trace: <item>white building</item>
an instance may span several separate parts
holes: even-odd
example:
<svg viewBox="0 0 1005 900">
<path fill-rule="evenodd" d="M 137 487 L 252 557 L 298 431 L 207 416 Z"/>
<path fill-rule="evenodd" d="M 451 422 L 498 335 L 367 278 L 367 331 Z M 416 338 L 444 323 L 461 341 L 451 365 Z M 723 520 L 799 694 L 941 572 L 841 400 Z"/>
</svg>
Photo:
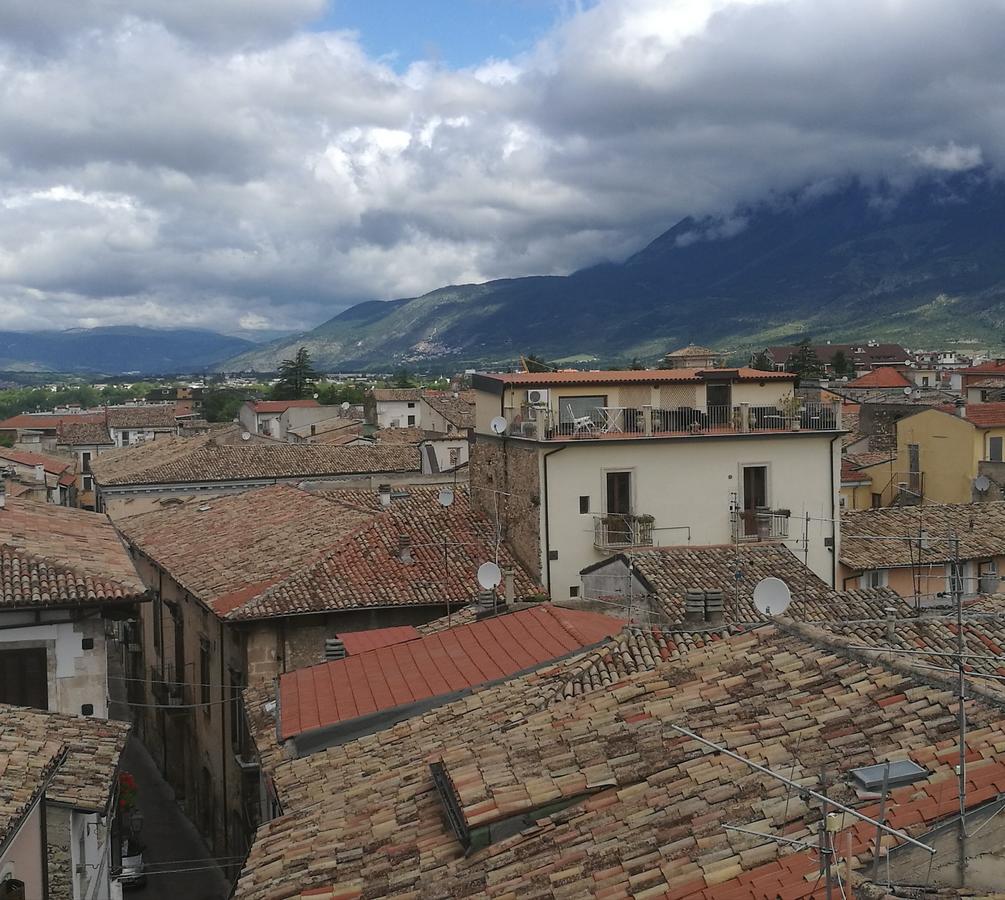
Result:
<svg viewBox="0 0 1005 900">
<path fill-rule="evenodd" d="M 299 400 L 270 400 L 246 401 L 241 407 L 239 413 L 239 421 L 246 432 L 255 435 L 260 435 L 286 442 L 290 430 L 321 421 L 331 417 L 335 412 L 334 408 L 321 406 L 315 398 Z"/>
<path fill-rule="evenodd" d="M 367 419 L 381 429 L 414 427 L 422 428 L 421 391 L 417 388 L 374 388 L 368 396 L 369 415 Z"/>
<path fill-rule="evenodd" d="M 0 510 L 0 542 L 3 546 L 2 591 L 0 598 L 0 702 L 86 716 L 107 717 L 107 671 L 105 619 L 136 617 L 139 603 L 147 596 L 123 543 L 105 515 L 7 496 Z"/>
<path fill-rule="evenodd" d="M 839 540 L 840 408 L 838 403 L 813 403 L 793 396 L 793 375 L 742 369 L 477 374 L 472 378 L 476 394 L 476 437 L 470 467 L 471 494 L 480 510 L 497 516 L 509 543 L 558 601 L 579 595 L 581 569 L 632 547 L 726 544 L 765 540 L 784 540 L 827 584 L 835 584 Z"/>
</svg>

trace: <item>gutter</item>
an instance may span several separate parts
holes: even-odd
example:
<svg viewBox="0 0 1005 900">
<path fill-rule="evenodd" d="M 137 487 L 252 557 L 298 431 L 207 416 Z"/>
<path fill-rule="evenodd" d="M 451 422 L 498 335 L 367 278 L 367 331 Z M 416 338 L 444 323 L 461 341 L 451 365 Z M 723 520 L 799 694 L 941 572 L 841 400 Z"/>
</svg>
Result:
<svg viewBox="0 0 1005 900">
<path fill-rule="evenodd" d="M 544 517 L 545 561 L 546 589 L 549 595 L 551 590 L 550 541 L 549 506 L 548 471 L 548 460 L 550 456 L 568 448 L 569 444 L 564 444 L 550 452 L 543 454 L 543 491 Z"/>
<path fill-rule="evenodd" d="M 829 457 L 831 509 L 832 545 L 830 549 L 832 557 L 832 590 L 837 588 L 837 567 L 838 561 L 836 539 L 838 530 L 837 523 L 838 510 L 836 506 L 835 493 L 834 456 L 834 445 L 844 432 L 834 435 L 830 443 L 830 453 Z"/>
</svg>

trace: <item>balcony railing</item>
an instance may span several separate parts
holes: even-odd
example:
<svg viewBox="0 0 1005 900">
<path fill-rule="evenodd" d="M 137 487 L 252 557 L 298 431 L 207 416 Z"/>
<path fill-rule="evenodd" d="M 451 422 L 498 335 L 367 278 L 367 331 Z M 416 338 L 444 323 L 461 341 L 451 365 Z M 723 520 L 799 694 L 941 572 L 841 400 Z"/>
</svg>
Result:
<svg viewBox="0 0 1005 900">
<path fill-rule="evenodd" d="M 741 542 L 779 540 L 788 538 L 789 532 L 790 510 L 783 510 L 756 509 L 754 510 L 735 510 L 731 515 L 733 540 Z"/>
<path fill-rule="evenodd" d="M 544 441 L 556 440 L 652 437 L 803 431 L 832 431 L 840 429 L 840 403 L 808 402 L 778 406 L 755 406 L 749 404 L 695 407 L 597 407 L 577 415 L 571 410 L 555 410 L 546 406 L 525 405 L 518 410 L 509 409 L 506 416 L 510 423 L 510 435 Z"/>
<path fill-rule="evenodd" d="M 617 514 L 594 517 L 595 529 L 594 545 L 596 549 L 604 551 L 620 550 L 627 547 L 652 546 L 654 518 L 649 515 Z"/>
</svg>

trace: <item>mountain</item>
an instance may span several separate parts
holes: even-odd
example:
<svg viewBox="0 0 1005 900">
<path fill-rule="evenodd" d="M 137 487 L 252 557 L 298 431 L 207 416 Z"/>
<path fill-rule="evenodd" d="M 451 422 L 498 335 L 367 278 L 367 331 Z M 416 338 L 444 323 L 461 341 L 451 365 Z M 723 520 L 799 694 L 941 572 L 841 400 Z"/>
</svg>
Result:
<svg viewBox="0 0 1005 900">
<path fill-rule="evenodd" d="M 226 362 L 226 368 L 271 368 L 305 344 L 321 367 L 389 369 L 404 365 L 432 368 L 513 361 L 519 353 L 534 352 L 551 359 L 592 358 L 609 361 L 637 356 L 650 359 L 691 341 L 738 349 L 781 343 L 797 336 L 852 340 L 874 338 L 929 345 L 955 338 L 974 338 L 997 346 L 1005 316 L 1005 186 L 983 170 L 951 177 L 927 178 L 904 190 L 850 179 L 826 192 L 806 190 L 735 210 L 727 219 L 684 219 L 623 263 L 594 266 L 563 277 L 528 277 L 440 288 L 417 298 L 358 304 L 309 332 L 263 346 Z"/>
<path fill-rule="evenodd" d="M 202 370 L 255 346 L 252 342 L 204 330 L 190 329 L 157 329 L 134 327 L 101 327 L 103 328 L 24 332 L 0 331 L 0 371 L 51 371 L 69 373 L 92 373 L 115 374 L 135 372 L 145 374 L 187 373 Z"/>
</svg>

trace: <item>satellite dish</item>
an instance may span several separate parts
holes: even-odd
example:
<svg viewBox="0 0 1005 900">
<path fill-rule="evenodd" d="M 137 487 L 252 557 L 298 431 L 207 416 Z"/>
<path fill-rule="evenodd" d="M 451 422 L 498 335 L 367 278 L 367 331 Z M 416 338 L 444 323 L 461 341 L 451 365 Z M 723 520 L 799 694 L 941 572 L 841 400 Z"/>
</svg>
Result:
<svg viewBox="0 0 1005 900">
<path fill-rule="evenodd" d="M 989 478 L 984 475 L 979 475 L 974 480 L 974 486 L 979 492 L 984 493 L 989 489 L 991 483 Z"/>
<path fill-rule="evenodd" d="M 909 396 L 913 393 L 913 388 L 909 386 L 908 386 L 903 389 L 903 394 L 904 392 L 905 396 Z"/>
<path fill-rule="evenodd" d="M 490 425 L 491 430 L 496 434 L 501 435 L 505 433 L 508 427 L 508 422 L 503 416 L 496 416 L 491 420 Z"/>
<path fill-rule="evenodd" d="M 241 440 L 243 441 L 249 441 L 251 436 L 249 432 L 245 431 L 244 430 L 241 434 Z"/>
<path fill-rule="evenodd" d="M 767 577 L 758 582 L 753 593 L 753 603 L 757 610 L 764 615 L 771 616 L 777 615 L 785 611 L 791 601 L 791 593 L 785 582 L 780 579 L 772 577 Z"/>
<path fill-rule="evenodd" d="M 318 399 L 319 397 L 319 393 L 314 393 L 313 395 L 313 399 Z"/>
<path fill-rule="evenodd" d="M 438 495 L 438 503 L 445 508 L 451 506 L 454 501 L 454 492 L 449 488 L 443 488 Z"/>
<path fill-rule="evenodd" d="M 500 584 L 502 579 L 502 575 L 500 567 L 495 563 L 490 561 L 482 564 L 477 571 L 477 579 L 480 586 L 486 590 L 492 590 Z"/>
<path fill-rule="evenodd" d="M 341 408 L 343 412 L 345 412 L 349 410 L 351 405 L 348 401 L 345 401 L 341 403 L 340 408 Z"/>
</svg>

